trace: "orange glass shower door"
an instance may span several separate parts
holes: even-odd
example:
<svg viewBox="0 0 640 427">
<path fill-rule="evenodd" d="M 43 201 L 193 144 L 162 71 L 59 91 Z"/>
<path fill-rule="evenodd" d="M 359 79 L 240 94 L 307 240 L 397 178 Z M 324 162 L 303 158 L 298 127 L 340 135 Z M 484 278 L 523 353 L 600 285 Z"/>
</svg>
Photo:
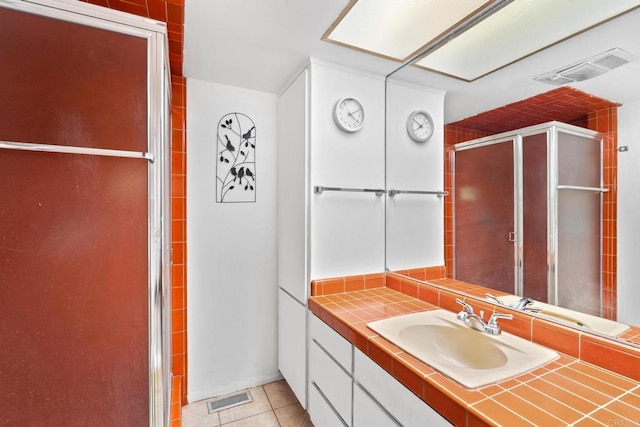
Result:
<svg viewBox="0 0 640 427">
<path fill-rule="evenodd" d="M 507 141 L 461 150 L 455 152 L 455 213 L 454 217 L 455 279 L 514 294 L 515 278 L 515 268 L 514 163 L 514 140 Z"/>
<path fill-rule="evenodd" d="M 147 159 L 97 155 L 91 149 L 147 151 L 147 45 L 145 39 L 0 7 L 0 141 L 12 142 L 0 148 L 0 356 L 0 426 L 149 426 L 149 364 L 148 299 L 149 280 L 148 207 L 149 168 Z M 80 148 L 84 153 L 29 151 L 23 143 Z"/>
</svg>

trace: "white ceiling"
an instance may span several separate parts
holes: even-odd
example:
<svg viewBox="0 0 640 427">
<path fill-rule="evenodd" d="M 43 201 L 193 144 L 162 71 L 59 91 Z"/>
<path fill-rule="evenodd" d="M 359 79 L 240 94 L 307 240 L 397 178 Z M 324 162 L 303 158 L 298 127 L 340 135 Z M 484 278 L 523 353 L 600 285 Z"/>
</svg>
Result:
<svg viewBox="0 0 640 427">
<path fill-rule="evenodd" d="M 348 0 L 186 0 L 185 21 L 184 73 L 185 77 L 268 92 L 278 93 L 297 71 L 312 57 L 381 75 L 387 75 L 399 67 L 398 63 L 321 41 L 321 37 L 348 3 Z M 640 58 L 640 9 L 633 11 L 482 78 L 470 83 L 458 80 L 414 67 L 406 67 L 396 74 L 398 78 L 445 91 L 445 122 L 452 122 L 557 88 L 532 80 L 535 76 L 579 61 L 616 47 L 621 48 Z M 590 80 L 570 85 L 580 90 L 619 103 L 640 99 L 640 59 Z"/>
</svg>

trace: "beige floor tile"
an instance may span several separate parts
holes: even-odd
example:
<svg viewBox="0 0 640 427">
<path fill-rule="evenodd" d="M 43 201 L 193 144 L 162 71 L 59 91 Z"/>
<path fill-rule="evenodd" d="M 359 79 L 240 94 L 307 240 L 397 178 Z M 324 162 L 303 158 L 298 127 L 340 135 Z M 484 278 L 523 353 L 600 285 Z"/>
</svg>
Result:
<svg viewBox="0 0 640 427">
<path fill-rule="evenodd" d="M 218 417 L 201 417 L 193 415 L 186 413 L 182 413 L 182 427 L 218 427 L 220 426 Z"/>
<path fill-rule="evenodd" d="M 192 403 L 182 408 L 182 427 L 216 427 L 220 425 L 220 421 L 218 413 L 209 414 L 206 404 L 206 400 L 196 402 Z"/>
<path fill-rule="evenodd" d="M 263 413 L 236 421 L 227 424 L 223 424 L 224 427 L 281 427 L 273 411 L 269 411 L 264 413 Z"/>
<path fill-rule="evenodd" d="M 281 407 L 274 410 L 281 427 L 314 427 L 311 422 L 307 413 L 297 401 L 296 403 Z"/>
<path fill-rule="evenodd" d="M 208 412 L 206 403 L 208 399 L 192 403 L 182 408 L 182 427 L 189 427 L 313 427 L 308 415 L 298 402 L 287 383 L 283 380 L 261 386 L 243 390 L 251 393 L 253 402 L 210 414 Z"/>
<path fill-rule="evenodd" d="M 297 402 L 297 398 L 287 383 L 283 380 L 275 382 L 263 385 L 263 387 L 273 409 L 275 409 L 292 404 Z"/>
<path fill-rule="evenodd" d="M 252 402 L 227 409 L 218 412 L 220 419 L 220 423 L 223 425 L 267 412 L 272 410 L 270 403 L 262 386 L 261 386 L 248 389 L 253 400 Z"/>
</svg>

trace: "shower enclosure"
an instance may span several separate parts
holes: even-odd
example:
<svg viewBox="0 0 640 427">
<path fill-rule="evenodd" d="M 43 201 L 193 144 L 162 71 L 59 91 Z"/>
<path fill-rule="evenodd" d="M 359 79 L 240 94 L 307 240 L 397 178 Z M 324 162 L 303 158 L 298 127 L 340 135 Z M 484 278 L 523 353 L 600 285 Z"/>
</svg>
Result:
<svg viewBox="0 0 640 427">
<path fill-rule="evenodd" d="M 454 148 L 454 245 L 455 255 L 454 278 L 595 315 L 601 315 L 601 257 L 602 193 L 607 190 L 602 188 L 602 136 L 590 130 L 557 122 L 543 124 L 458 144 Z"/>
<path fill-rule="evenodd" d="M 170 415 L 169 269 L 168 144 L 168 75 L 165 25 L 78 2 L 0 0 L 0 251 L 0 386 L 4 392 L 0 404 L 0 425 L 15 426 L 63 425 L 68 426 L 166 426 Z"/>
</svg>

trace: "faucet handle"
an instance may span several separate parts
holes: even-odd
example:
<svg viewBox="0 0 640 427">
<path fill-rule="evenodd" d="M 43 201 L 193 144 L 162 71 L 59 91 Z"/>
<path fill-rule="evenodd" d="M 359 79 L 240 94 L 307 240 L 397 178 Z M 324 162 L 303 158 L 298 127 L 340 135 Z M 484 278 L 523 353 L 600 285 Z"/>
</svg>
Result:
<svg viewBox="0 0 640 427">
<path fill-rule="evenodd" d="M 464 311 L 465 311 L 468 313 L 474 313 L 474 310 L 472 306 L 462 300 L 458 298 L 456 298 L 456 302 L 461 305 L 462 305 Z"/>
<path fill-rule="evenodd" d="M 523 309 L 528 306 L 534 304 L 534 300 L 528 297 L 522 297 L 519 301 L 512 305 L 513 308 L 522 310 Z"/>
<path fill-rule="evenodd" d="M 486 293 L 486 297 L 490 300 L 491 300 L 499 304 L 500 305 L 506 305 L 503 301 L 503 300 L 489 293 Z"/>
<path fill-rule="evenodd" d="M 462 306 L 463 310 L 462 311 L 458 313 L 457 318 L 459 320 L 465 320 L 467 319 L 469 315 L 474 313 L 473 307 L 462 300 L 458 298 L 456 298 L 456 302 Z"/>
<path fill-rule="evenodd" d="M 497 313 L 493 313 L 490 318 L 485 328 L 486 332 L 492 335 L 497 335 L 501 333 L 501 329 L 498 324 L 498 319 L 502 318 L 507 319 L 513 319 L 513 314 Z"/>
</svg>

